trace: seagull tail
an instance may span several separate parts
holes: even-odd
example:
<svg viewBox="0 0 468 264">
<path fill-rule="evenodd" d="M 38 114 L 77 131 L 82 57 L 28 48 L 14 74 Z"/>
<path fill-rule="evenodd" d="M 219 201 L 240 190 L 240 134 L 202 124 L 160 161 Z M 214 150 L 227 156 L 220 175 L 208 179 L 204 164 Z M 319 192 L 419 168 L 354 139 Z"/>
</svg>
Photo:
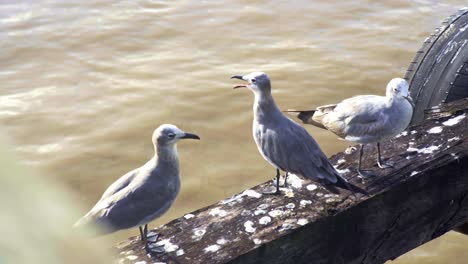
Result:
<svg viewBox="0 0 468 264">
<path fill-rule="evenodd" d="M 313 117 L 314 115 L 318 110 L 299 110 L 289 109 L 283 112 L 290 113 L 294 113 L 298 115 L 296 117 L 301 120 L 304 124 L 310 124 L 317 127 L 325 129 L 327 128 L 321 123 L 316 121 Z"/>
<path fill-rule="evenodd" d="M 358 193 L 365 195 L 368 195 L 368 192 L 365 190 L 357 186 L 350 183 L 345 179 L 340 176 L 338 178 L 337 176 L 337 181 L 335 184 L 336 187 L 339 187 L 343 189 L 347 189 L 355 194 Z"/>
<path fill-rule="evenodd" d="M 110 228 L 99 220 L 94 217 L 88 213 L 88 214 L 79 219 L 78 221 L 73 224 L 72 228 L 77 232 L 82 233 L 88 236 L 93 237 L 104 235 L 115 231 L 117 231 Z"/>
</svg>

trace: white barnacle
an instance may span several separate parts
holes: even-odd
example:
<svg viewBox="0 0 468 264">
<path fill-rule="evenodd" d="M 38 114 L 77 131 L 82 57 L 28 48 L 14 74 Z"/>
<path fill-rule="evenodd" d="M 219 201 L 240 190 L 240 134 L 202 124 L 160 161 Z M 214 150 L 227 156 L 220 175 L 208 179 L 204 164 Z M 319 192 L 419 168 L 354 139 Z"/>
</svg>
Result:
<svg viewBox="0 0 468 264">
<path fill-rule="evenodd" d="M 431 146 L 424 148 L 418 150 L 418 153 L 429 154 L 433 153 L 434 151 L 439 149 L 440 148 L 440 144 L 439 146 Z"/>
<path fill-rule="evenodd" d="M 444 129 L 440 126 L 436 126 L 432 128 L 427 131 L 430 134 L 438 134 L 442 132 L 443 130 Z"/>
<path fill-rule="evenodd" d="M 339 159 L 337 162 L 338 165 L 346 162 L 346 160 L 344 159 Z"/>
<path fill-rule="evenodd" d="M 294 209 L 295 208 L 295 204 L 293 203 L 288 203 L 286 206 L 287 209 Z"/>
<path fill-rule="evenodd" d="M 299 219 L 298 218 L 297 224 L 302 226 L 307 224 L 309 221 L 307 219 L 303 218 Z"/>
<path fill-rule="evenodd" d="M 179 249 L 179 246 L 174 244 L 170 242 L 170 239 L 165 239 L 156 243 L 156 246 L 164 246 L 165 253 L 166 252 L 171 252 L 175 251 Z"/>
<path fill-rule="evenodd" d="M 136 260 L 138 257 L 134 255 L 130 255 L 126 257 L 127 259 L 132 260 Z"/>
<path fill-rule="evenodd" d="M 430 154 L 434 152 L 434 151 L 439 149 L 441 145 L 437 146 L 431 146 L 419 149 L 411 147 L 410 147 L 406 150 L 409 152 L 417 152 L 419 154 Z"/>
<path fill-rule="evenodd" d="M 317 185 L 313 184 L 310 184 L 306 186 L 307 190 L 312 191 L 316 190 L 318 188 Z"/>
<path fill-rule="evenodd" d="M 413 147 L 409 147 L 407 150 L 407 152 L 418 152 L 418 149 Z"/>
<path fill-rule="evenodd" d="M 284 223 L 279 231 L 280 232 L 292 229 L 294 226 L 292 223 Z"/>
<path fill-rule="evenodd" d="M 243 195 L 255 198 L 261 198 L 262 196 L 262 194 L 253 190 L 247 189 L 249 190 L 246 190 L 242 193 Z"/>
<path fill-rule="evenodd" d="M 182 249 L 180 249 L 176 251 L 176 256 L 180 256 L 185 254 L 184 250 Z"/>
<path fill-rule="evenodd" d="M 271 222 L 271 218 L 268 216 L 263 216 L 263 217 L 259 219 L 259 224 L 264 225 L 266 225 L 270 223 Z"/>
<path fill-rule="evenodd" d="M 453 126 L 459 123 L 462 119 L 466 117 L 466 116 L 465 112 L 464 114 L 454 117 L 442 123 L 445 126 Z"/>
<path fill-rule="evenodd" d="M 312 203 L 312 201 L 310 200 L 301 200 L 300 203 L 300 207 L 304 207 Z"/>
<path fill-rule="evenodd" d="M 255 198 L 259 198 L 263 195 L 253 190 L 247 189 L 249 190 L 245 190 L 243 193 L 232 196 L 232 197 L 222 201 L 221 200 L 221 204 L 227 204 L 235 201 L 239 203 L 243 201 L 242 197 L 247 196 Z"/>
<path fill-rule="evenodd" d="M 248 216 L 252 215 L 251 211 L 247 210 L 243 210 L 241 213 L 241 216 Z"/>
<path fill-rule="evenodd" d="M 195 215 L 190 213 L 183 216 L 185 217 L 183 218 L 187 219 L 187 220 L 192 218 L 196 216 Z"/>
<path fill-rule="evenodd" d="M 277 217 L 283 215 L 284 213 L 283 211 L 275 209 L 275 210 L 270 211 L 268 214 L 272 217 Z"/>
<path fill-rule="evenodd" d="M 355 150 L 356 152 L 356 147 L 352 146 L 351 146 L 347 148 L 346 149 L 344 152 L 344 153 L 350 155 L 348 154 L 352 154 Z"/>
<path fill-rule="evenodd" d="M 294 188 L 299 189 L 297 188 L 302 188 L 302 184 L 303 180 L 296 175 L 294 174 L 289 174 L 288 179 L 288 183 Z"/>
<path fill-rule="evenodd" d="M 256 238 L 254 239 L 253 240 L 254 244 L 258 245 L 262 243 L 262 241 L 260 239 Z"/>
<path fill-rule="evenodd" d="M 212 216 L 216 216 L 223 217 L 227 215 L 227 212 L 226 211 L 221 209 L 218 207 L 216 208 L 214 208 L 209 211 L 209 214 Z"/>
<path fill-rule="evenodd" d="M 201 239 L 204 235 L 206 233 L 206 229 L 202 228 L 195 228 L 194 230 L 193 228 L 193 232 L 192 239 L 194 239 L 196 241 L 202 240 Z"/>
<path fill-rule="evenodd" d="M 227 241 L 224 237 L 219 238 L 216 242 L 216 243 L 220 245 L 224 245 L 224 244 L 228 243 L 228 239 Z"/>
<path fill-rule="evenodd" d="M 231 204 L 239 203 L 243 201 L 242 196 L 243 198 L 244 194 L 239 194 L 235 195 L 227 199 L 221 201 L 220 203 L 223 204 L 229 204 L 233 203 Z"/>
<path fill-rule="evenodd" d="M 255 224 L 251 221 L 249 220 L 245 222 L 244 225 L 245 231 L 249 233 L 252 233 L 256 231 L 256 229 L 253 225 Z"/>
<path fill-rule="evenodd" d="M 406 131 L 405 131 L 401 132 L 401 133 L 396 135 L 395 138 L 399 138 L 403 136 L 407 136 L 408 134 L 408 132 Z"/>
<path fill-rule="evenodd" d="M 285 197 L 292 198 L 294 197 L 294 193 L 292 189 L 289 188 L 285 190 Z"/>
<path fill-rule="evenodd" d="M 219 245 L 215 244 L 213 245 L 211 245 L 205 248 L 204 250 L 206 253 L 210 252 L 214 252 L 218 251 L 221 247 Z"/>
<path fill-rule="evenodd" d="M 343 169 L 339 169 L 335 167 L 336 171 L 340 174 L 345 174 L 349 172 L 351 171 L 347 168 Z"/>
<path fill-rule="evenodd" d="M 266 214 L 267 212 L 267 211 L 262 209 L 258 209 L 254 211 L 254 215 Z"/>
</svg>

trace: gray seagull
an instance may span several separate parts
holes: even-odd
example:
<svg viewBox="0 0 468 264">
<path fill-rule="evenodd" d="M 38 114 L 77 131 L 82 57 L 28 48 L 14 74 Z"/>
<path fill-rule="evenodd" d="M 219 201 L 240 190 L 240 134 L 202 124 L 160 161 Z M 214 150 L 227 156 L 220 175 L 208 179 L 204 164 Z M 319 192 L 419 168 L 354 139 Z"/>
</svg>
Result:
<svg viewBox="0 0 468 264">
<path fill-rule="evenodd" d="M 388 84 L 386 90 L 386 96 L 368 95 L 361 95 L 346 99 L 337 104 L 332 104 L 318 107 L 314 110 L 303 111 L 289 110 L 286 112 L 298 112 L 298 118 L 305 123 L 329 130 L 344 139 L 353 142 L 360 143 L 360 154 L 357 172 L 363 177 L 367 177 L 374 176 L 370 171 L 361 169 L 361 162 L 365 144 L 370 143 L 377 143 L 377 163 L 380 168 L 389 168 L 393 165 L 383 163 L 381 158 L 380 147 L 380 141 L 393 137 L 405 130 L 411 121 L 414 105 L 409 93 L 408 83 L 403 78 L 394 78 Z"/>
<path fill-rule="evenodd" d="M 253 136 L 259 151 L 265 160 L 276 168 L 276 191 L 270 194 L 280 194 L 279 186 L 280 170 L 285 171 L 287 179 L 288 173 L 293 173 L 297 175 L 301 175 L 314 181 L 324 183 L 326 187 L 335 191 L 332 185 L 342 188 L 348 189 L 354 192 L 367 193 L 363 190 L 350 184 L 343 178 L 338 173 L 329 161 L 316 142 L 304 128 L 283 114 L 276 105 L 272 96 L 270 80 L 266 74 L 262 72 L 254 72 L 244 76 L 232 76 L 231 78 L 243 80 L 248 84 L 234 86 L 234 89 L 243 87 L 247 88 L 253 92 L 255 97 L 253 108 L 254 115 L 253 124 Z"/>
<path fill-rule="evenodd" d="M 151 253 L 148 243 L 148 239 L 147 235 L 149 222 L 163 215 L 170 208 L 179 192 L 180 188 L 180 182 L 179 161 L 177 152 L 176 143 L 181 139 L 201 139 L 197 135 L 185 132 L 173 125 L 169 124 L 163 124 L 154 131 L 152 138 L 155 150 L 155 155 L 144 165 L 125 174 L 109 186 L 95 206 L 84 216 L 75 223 L 74 227 L 79 227 L 93 225 L 101 226 L 104 235 L 110 233 L 123 229 L 126 229 L 138 226 L 140 231 L 141 240 L 145 242 L 145 249 Z M 159 235 L 154 242 L 155 244 Z"/>
</svg>

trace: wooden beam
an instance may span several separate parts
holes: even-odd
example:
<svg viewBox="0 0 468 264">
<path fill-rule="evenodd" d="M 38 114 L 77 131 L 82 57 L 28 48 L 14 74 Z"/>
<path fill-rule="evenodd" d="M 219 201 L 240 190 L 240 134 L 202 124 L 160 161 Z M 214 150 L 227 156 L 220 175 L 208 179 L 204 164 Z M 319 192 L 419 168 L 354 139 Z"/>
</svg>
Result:
<svg viewBox="0 0 468 264">
<path fill-rule="evenodd" d="M 334 155 L 331 159 L 343 175 L 355 184 L 369 191 L 369 196 L 354 196 L 345 191 L 340 195 L 331 194 L 320 185 L 292 175 L 289 188 L 282 188 L 281 196 L 267 196 L 260 193 L 271 186 L 272 182 L 263 183 L 223 201 L 195 211 L 158 228 L 155 232 L 161 233 L 160 243 L 165 245 L 166 252 L 152 259 L 147 256 L 137 236 L 117 245 L 119 263 L 135 263 L 139 261 L 171 263 L 295 263 L 383 263 L 443 234 L 468 220 L 468 142 L 466 132 L 468 125 L 468 100 L 464 99 L 428 112 L 426 120 L 419 126 L 410 128 L 394 139 L 382 143 L 384 160 L 395 164 L 394 168 L 382 170 L 376 166 L 376 151 L 367 152 L 363 167 L 372 169 L 378 176 L 368 180 L 358 178 L 354 168 L 358 155 L 356 148 L 348 148 L 345 152 Z"/>
</svg>

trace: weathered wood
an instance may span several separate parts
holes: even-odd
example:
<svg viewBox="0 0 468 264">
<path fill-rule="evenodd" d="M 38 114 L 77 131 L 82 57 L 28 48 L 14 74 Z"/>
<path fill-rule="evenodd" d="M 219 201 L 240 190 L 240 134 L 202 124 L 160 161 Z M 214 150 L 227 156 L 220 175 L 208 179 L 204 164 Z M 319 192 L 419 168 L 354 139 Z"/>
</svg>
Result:
<svg viewBox="0 0 468 264">
<path fill-rule="evenodd" d="M 177 263 L 383 263 L 443 234 L 466 221 L 468 217 L 468 142 L 466 132 L 468 125 L 468 100 L 462 100 L 430 112 L 427 119 L 422 125 L 409 129 L 396 138 L 383 143 L 383 157 L 394 164 L 396 168 L 383 170 L 376 168 L 375 151 L 367 154 L 363 165 L 378 173 L 378 177 L 365 181 L 357 177 L 354 168 L 359 151 L 351 148 L 344 152 L 334 155 L 331 159 L 348 179 L 369 191 L 370 195 L 365 197 L 344 192 L 339 196 L 330 193 L 320 186 L 307 180 L 292 176 L 289 188 L 282 188 L 282 196 L 267 196 L 259 194 L 264 190 L 271 187 L 272 182 L 264 183 L 231 198 L 193 212 L 162 226 L 155 231 L 161 233 L 161 242 L 165 244 L 167 252 L 151 260 L 145 253 L 137 236 L 117 246 L 120 263 L 134 263 L 138 261 Z"/>
</svg>

